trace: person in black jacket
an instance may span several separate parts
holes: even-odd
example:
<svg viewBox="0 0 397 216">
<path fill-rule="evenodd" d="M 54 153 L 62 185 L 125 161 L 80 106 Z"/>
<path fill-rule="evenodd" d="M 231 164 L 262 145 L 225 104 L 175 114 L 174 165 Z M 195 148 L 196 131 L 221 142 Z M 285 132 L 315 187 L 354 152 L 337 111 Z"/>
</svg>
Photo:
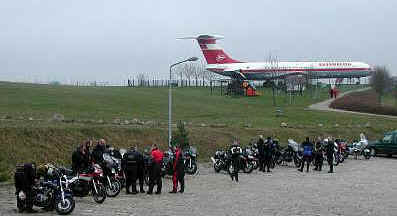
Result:
<svg viewBox="0 0 397 216">
<path fill-rule="evenodd" d="M 131 148 L 124 156 L 122 162 L 123 170 L 125 170 L 126 178 L 126 193 L 128 194 L 133 193 L 131 194 L 135 194 L 137 193 L 136 184 L 137 178 L 139 178 L 140 190 L 141 193 L 144 193 L 143 186 L 143 176 L 142 174 L 142 179 L 139 175 L 141 171 L 139 170 L 144 167 L 143 166 L 144 162 L 143 159 L 143 155 L 139 153 L 136 149 L 137 148 Z M 132 191 L 129 190 L 132 185 Z"/>
<path fill-rule="evenodd" d="M 302 167 L 298 170 L 301 172 L 303 172 L 303 169 L 306 161 L 307 167 L 306 171 L 309 172 L 309 167 L 312 159 L 313 147 L 313 143 L 310 142 L 309 137 L 306 137 L 306 140 L 302 143 L 303 151 L 303 158 L 301 166 Z"/>
<path fill-rule="evenodd" d="M 92 159 L 94 163 L 101 164 L 103 161 L 103 153 L 105 152 L 106 148 L 106 141 L 104 139 L 100 139 L 95 147 L 92 152 Z"/>
<path fill-rule="evenodd" d="M 263 171 L 265 171 L 267 167 L 267 172 L 271 172 L 270 169 L 272 161 L 272 148 L 273 144 L 272 139 L 271 137 L 267 137 L 267 139 L 264 146 L 264 162 L 265 168 L 264 166 Z"/>
<path fill-rule="evenodd" d="M 34 163 L 28 163 L 21 165 L 17 166 L 17 169 L 14 175 L 14 180 L 16 191 L 15 193 L 17 197 L 17 206 L 19 210 L 19 212 L 21 212 L 25 211 L 29 213 L 36 213 L 37 211 L 33 209 L 33 195 L 32 188 L 35 183 L 36 179 L 36 164 Z M 20 198 L 20 193 L 22 194 L 24 193 L 26 197 L 25 196 L 25 201 L 22 201 L 21 196 Z"/>
<path fill-rule="evenodd" d="M 329 138 L 325 140 L 326 144 L 326 153 L 328 162 L 330 169 L 328 172 L 329 173 L 333 173 L 333 163 L 334 159 L 335 147 L 334 141 Z"/>
<path fill-rule="evenodd" d="M 259 139 L 257 143 L 258 152 L 259 166 L 259 171 L 261 171 L 265 172 L 264 165 L 264 156 L 265 158 L 264 153 L 265 155 L 264 150 L 265 145 L 264 142 L 262 134 L 261 136 L 260 134 Z"/>
<path fill-rule="evenodd" d="M 229 153 L 231 156 L 231 160 L 233 168 L 233 170 L 230 174 L 232 180 L 234 180 L 237 182 L 239 181 L 238 174 L 240 167 L 240 157 L 242 153 L 242 150 L 237 140 L 235 140 L 231 146 L 229 152 Z"/>
<path fill-rule="evenodd" d="M 87 149 L 87 143 L 79 145 L 79 147 L 73 152 L 72 157 L 72 169 L 74 173 L 78 173 L 88 168 L 90 164 L 90 157 L 89 153 Z"/>
<path fill-rule="evenodd" d="M 324 158 L 323 157 L 323 149 L 322 142 L 321 138 L 318 138 L 316 143 L 315 154 L 314 153 L 315 166 L 314 170 L 318 171 L 322 171 L 323 162 Z"/>
</svg>

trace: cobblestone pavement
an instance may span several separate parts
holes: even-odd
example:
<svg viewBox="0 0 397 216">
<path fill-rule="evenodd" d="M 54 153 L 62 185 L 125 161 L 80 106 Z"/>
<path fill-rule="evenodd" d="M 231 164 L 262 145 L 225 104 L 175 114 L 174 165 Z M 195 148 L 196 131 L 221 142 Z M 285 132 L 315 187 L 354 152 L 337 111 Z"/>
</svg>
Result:
<svg viewBox="0 0 397 216">
<path fill-rule="evenodd" d="M 186 180 L 187 186 L 185 194 L 168 194 L 171 187 L 171 179 L 165 179 L 162 195 L 125 195 L 124 189 L 117 198 L 107 198 L 103 204 L 95 204 L 91 197 L 81 198 L 76 198 L 76 208 L 73 215 L 187 215 L 323 215 L 383 215 L 397 215 L 397 173 L 396 168 L 397 160 L 392 158 L 372 158 L 368 160 L 353 160 L 349 159 L 335 168 L 336 174 L 327 174 L 328 166 L 320 173 L 312 171 L 308 173 L 301 173 L 292 167 L 278 167 L 270 174 L 260 173 L 256 171 L 250 174 L 240 174 L 240 183 L 232 182 L 229 176 L 221 173 L 215 173 L 209 164 L 201 164 L 200 173 L 196 176 L 187 176 Z M 10 186 L 1 186 L 0 191 L 0 215 L 17 215 L 14 193 L 14 188 Z M 50 215 L 56 212 L 41 212 L 34 215 Z"/>
</svg>

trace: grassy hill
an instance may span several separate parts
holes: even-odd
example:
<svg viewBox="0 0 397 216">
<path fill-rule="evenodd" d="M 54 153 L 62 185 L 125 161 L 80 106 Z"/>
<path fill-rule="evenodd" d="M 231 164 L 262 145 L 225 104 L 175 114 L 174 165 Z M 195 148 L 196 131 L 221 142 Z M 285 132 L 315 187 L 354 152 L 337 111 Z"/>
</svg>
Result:
<svg viewBox="0 0 397 216">
<path fill-rule="evenodd" d="M 4 150 L 0 152 L 0 172 L 7 177 L 16 163 L 26 161 L 70 163 L 71 153 L 77 144 L 88 138 L 105 138 L 112 144 L 118 147 L 126 147 L 135 145 L 142 147 L 156 143 L 165 148 L 167 140 L 168 100 L 168 88 L 90 87 L 54 86 L 0 82 L 0 147 Z M 276 108 L 272 105 L 271 90 L 260 90 L 261 97 L 232 97 L 220 96 L 217 90 L 211 97 L 209 88 L 176 88 L 173 92 L 173 119 L 185 121 L 191 137 L 191 144 L 198 146 L 201 159 L 205 159 L 217 149 L 228 144 L 233 137 L 239 137 L 242 143 L 246 143 L 253 137 L 259 134 L 277 136 L 283 142 L 290 137 L 300 141 L 306 136 L 329 135 L 353 138 L 363 131 L 371 138 L 379 137 L 383 131 L 397 128 L 397 121 L 378 118 L 336 113 L 309 111 L 304 109 L 310 104 L 323 100 L 328 97 L 327 89 L 322 90 L 316 100 L 307 91 L 304 96 L 294 96 L 294 102 L 290 105 L 290 96 L 282 94 L 277 96 L 277 104 L 283 112 L 282 117 L 277 117 Z M 64 115 L 64 121 L 53 121 L 54 113 Z M 280 128 L 281 121 L 287 123 L 287 128 Z"/>
</svg>

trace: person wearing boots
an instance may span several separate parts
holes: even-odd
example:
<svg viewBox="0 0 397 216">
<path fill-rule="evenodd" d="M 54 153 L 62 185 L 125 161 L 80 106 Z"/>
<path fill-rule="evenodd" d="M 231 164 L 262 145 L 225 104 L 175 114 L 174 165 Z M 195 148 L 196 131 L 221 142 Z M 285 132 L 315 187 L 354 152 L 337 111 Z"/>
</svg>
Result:
<svg viewBox="0 0 397 216">
<path fill-rule="evenodd" d="M 240 157 L 242 153 L 242 150 L 237 140 L 235 140 L 231 146 L 229 152 L 230 150 L 229 154 L 231 155 L 231 160 L 233 168 L 233 170 L 230 174 L 232 181 L 234 180 L 237 182 L 239 181 L 238 174 L 240 167 Z"/>
<path fill-rule="evenodd" d="M 334 172 L 333 169 L 333 164 L 335 148 L 335 145 L 333 141 L 334 140 L 328 139 L 325 140 L 326 144 L 326 152 L 328 163 L 330 168 L 328 172 L 328 173 L 332 173 Z"/>
<path fill-rule="evenodd" d="M 175 152 L 175 159 L 173 165 L 173 172 L 174 170 L 173 177 L 173 190 L 169 193 L 176 193 L 178 188 L 178 181 L 180 184 L 180 193 L 184 193 L 185 183 L 184 179 L 185 175 L 184 165 L 183 154 L 182 150 L 180 147 L 176 147 Z"/>
<path fill-rule="evenodd" d="M 306 171 L 309 172 L 309 167 L 312 159 L 313 143 L 310 142 L 309 137 L 306 137 L 306 140 L 302 143 L 303 151 L 303 158 L 301 166 L 302 167 L 298 170 L 301 172 L 303 172 L 303 169 L 306 161 L 307 167 Z"/>
<path fill-rule="evenodd" d="M 315 152 L 314 156 L 315 162 L 315 166 L 314 170 L 319 171 L 323 170 L 322 169 L 324 157 L 323 159 L 323 148 L 321 138 L 318 138 L 316 144 Z"/>
<path fill-rule="evenodd" d="M 268 136 L 264 146 L 264 165 L 263 172 L 268 171 L 266 172 L 271 172 L 270 169 L 272 161 L 272 144 L 273 146 L 272 138 Z"/>
<path fill-rule="evenodd" d="M 138 173 L 139 165 L 143 160 L 142 154 L 141 156 L 136 150 L 136 148 L 132 148 L 124 155 L 122 165 L 123 163 L 123 169 L 125 170 L 126 178 L 126 193 L 128 194 L 132 193 L 133 194 L 137 194 L 136 183 L 138 177 Z M 132 185 L 132 191 L 129 190 Z M 141 188 L 143 191 L 143 181 L 142 184 L 142 188 Z"/>
<path fill-rule="evenodd" d="M 163 152 L 158 149 L 157 145 L 154 145 L 151 152 L 152 162 L 150 167 L 149 168 L 149 188 L 147 194 L 152 194 L 154 186 L 157 185 L 157 189 L 156 194 L 161 194 L 162 186 L 161 169 L 161 165 L 163 158 Z"/>
<path fill-rule="evenodd" d="M 259 166 L 259 171 L 264 171 L 264 144 L 265 146 L 264 142 L 262 134 L 261 136 L 260 134 L 259 139 L 257 143 L 258 152 Z"/>
</svg>

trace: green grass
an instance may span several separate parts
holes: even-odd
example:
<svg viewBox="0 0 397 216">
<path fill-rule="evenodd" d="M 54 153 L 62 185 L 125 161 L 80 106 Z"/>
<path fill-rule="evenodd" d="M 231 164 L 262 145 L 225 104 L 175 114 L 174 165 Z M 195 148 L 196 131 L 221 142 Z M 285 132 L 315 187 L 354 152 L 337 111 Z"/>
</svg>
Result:
<svg viewBox="0 0 397 216">
<path fill-rule="evenodd" d="M 31 161 L 70 164 L 71 153 L 78 144 L 88 138 L 105 138 L 113 145 L 119 147 L 139 146 L 141 148 L 155 143 L 165 148 L 167 143 L 168 97 L 168 88 L 88 87 L 54 86 L 44 85 L 22 84 L 0 82 L 0 119 L 6 115 L 7 119 L 0 120 L 0 177 L 4 172 L 9 177 L 16 163 Z M 321 91 L 318 98 L 314 99 L 308 91 L 304 96 L 295 96 L 293 104 L 289 104 L 289 97 L 281 93 L 277 98 L 277 105 L 284 111 L 281 117 L 276 116 L 276 109 L 272 104 L 271 90 L 260 90 L 261 96 L 255 97 L 232 97 L 220 96 L 217 90 L 211 97 L 209 88 L 175 88 L 173 92 L 173 121 L 181 120 L 186 121 L 192 144 L 198 147 L 200 159 L 205 160 L 217 149 L 228 145 L 233 137 L 239 137 L 243 144 L 259 134 L 277 136 L 284 144 L 289 137 L 300 141 L 306 136 L 329 135 L 351 139 L 364 131 L 370 139 L 378 138 L 384 131 L 396 129 L 397 121 L 365 116 L 304 110 L 309 105 L 328 98 L 327 88 Z M 116 125 L 111 123 L 117 118 L 124 120 L 131 120 L 135 118 L 145 121 L 157 121 L 158 125 Z M 49 121 L 56 112 L 64 115 L 66 120 L 74 120 L 74 123 L 66 123 Z M 281 122 L 286 122 L 289 128 L 280 127 Z M 102 119 L 105 123 L 96 123 Z M 370 127 L 363 127 L 369 123 Z"/>
</svg>

